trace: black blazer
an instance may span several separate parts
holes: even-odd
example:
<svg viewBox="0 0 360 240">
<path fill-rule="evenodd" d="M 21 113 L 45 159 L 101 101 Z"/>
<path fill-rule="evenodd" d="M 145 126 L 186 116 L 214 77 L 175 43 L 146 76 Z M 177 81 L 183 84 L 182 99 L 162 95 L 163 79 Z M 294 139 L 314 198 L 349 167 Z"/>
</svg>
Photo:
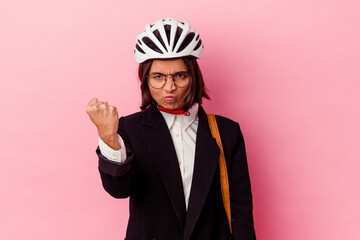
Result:
<svg viewBox="0 0 360 240">
<path fill-rule="evenodd" d="M 127 150 L 127 160 L 122 164 L 116 163 L 106 159 L 97 148 L 97 153 L 99 157 L 99 169 L 104 189 L 112 196 L 116 198 L 125 198 L 130 196 L 130 215 L 125 240 L 191 240 L 230 239 L 230 234 L 222 199 L 218 164 L 219 150 L 215 140 L 211 135 L 206 114 L 201 106 L 199 110 L 199 124 L 197 134 L 193 177 L 189 201 L 188 210 L 186 211 L 181 175 L 175 150 L 169 130 L 164 119 L 156 106 L 152 105 L 144 111 L 120 118 L 118 132 L 123 139 Z M 252 212 L 252 198 L 243 138 L 238 124 L 224 117 L 216 116 L 222 141 L 228 169 L 233 230 L 232 239 L 237 240 L 254 240 L 255 236 Z"/>
</svg>

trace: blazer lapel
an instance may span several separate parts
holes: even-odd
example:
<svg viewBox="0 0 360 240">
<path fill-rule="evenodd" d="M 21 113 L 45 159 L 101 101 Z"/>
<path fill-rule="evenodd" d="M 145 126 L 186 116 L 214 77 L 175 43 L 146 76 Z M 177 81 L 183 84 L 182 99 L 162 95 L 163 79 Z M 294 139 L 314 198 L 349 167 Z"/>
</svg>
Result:
<svg viewBox="0 0 360 240">
<path fill-rule="evenodd" d="M 182 180 L 175 149 L 172 140 L 169 130 L 163 117 L 155 105 L 151 105 L 144 113 L 141 126 L 141 132 L 151 154 L 156 164 L 160 176 L 168 194 L 173 207 L 183 229 L 184 227 L 186 214 L 186 210 L 184 194 Z"/>
<path fill-rule="evenodd" d="M 196 144 L 195 159 L 193 177 L 189 202 L 184 231 L 184 239 L 186 240 L 190 239 L 192 232 L 204 205 L 206 199 L 218 166 L 218 162 L 220 151 L 216 143 L 216 141 L 212 136 L 210 131 L 206 113 L 201 106 L 198 113 L 199 119 L 199 123 L 196 140 Z"/>
</svg>

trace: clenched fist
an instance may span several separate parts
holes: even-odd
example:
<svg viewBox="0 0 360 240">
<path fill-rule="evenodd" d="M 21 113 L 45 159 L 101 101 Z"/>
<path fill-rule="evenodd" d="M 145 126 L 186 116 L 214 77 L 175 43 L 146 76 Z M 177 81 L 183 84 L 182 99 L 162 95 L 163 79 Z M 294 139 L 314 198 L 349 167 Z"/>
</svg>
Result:
<svg viewBox="0 0 360 240">
<path fill-rule="evenodd" d="M 86 111 L 90 118 L 97 128 L 99 136 L 108 146 L 115 150 L 120 150 L 120 145 L 118 141 L 117 130 L 118 130 L 119 118 L 118 113 L 116 107 L 109 105 L 107 101 L 100 101 L 96 98 L 92 98 L 89 102 L 87 106 Z"/>
</svg>

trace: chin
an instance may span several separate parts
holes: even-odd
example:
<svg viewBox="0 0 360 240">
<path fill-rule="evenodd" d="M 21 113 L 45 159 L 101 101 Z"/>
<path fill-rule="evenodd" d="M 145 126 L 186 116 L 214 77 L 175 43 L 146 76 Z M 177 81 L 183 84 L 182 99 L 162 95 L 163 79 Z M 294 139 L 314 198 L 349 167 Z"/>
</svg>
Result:
<svg viewBox="0 0 360 240">
<path fill-rule="evenodd" d="M 174 110 L 178 109 L 178 107 L 173 105 L 167 105 L 163 106 L 163 107 L 170 110 Z"/>
<path fill-rule="evenodd" d="M 171 110 L 180 109 L 179 104 L 175 103 L 167 103 L 167 102 L 162 105 L 162 106 L 167 109 Z"/>
</svg>

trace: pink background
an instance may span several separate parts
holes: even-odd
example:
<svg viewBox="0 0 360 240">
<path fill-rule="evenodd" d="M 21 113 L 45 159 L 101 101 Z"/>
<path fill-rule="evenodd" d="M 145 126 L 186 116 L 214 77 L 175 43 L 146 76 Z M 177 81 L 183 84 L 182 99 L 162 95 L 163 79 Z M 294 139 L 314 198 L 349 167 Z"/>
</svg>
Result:
<svg viewBox="0 0 360 240">
<path fill-rule="evenodd" d="M 52 1 L 44 0 L 13 0 L 0 2 L 0 98 L 1 103 L 0 146 L 0 239 L 122 239 L 125 234 L 128 212 L 127 200 L 117 200 L 110 197 L 102 188 L 98 173 L 96 156 L 97 132 L 84 111 L 88 100 L 95 96 L 118 107 L 120 114 L 125 115 L 139 110 L 140 98 L 139 84 L 136 76 L 137 66 L 132 53 L 136 35 L 143 31 L 145 24 L 167 16 L 189 21 L 201 34 L 205 47 L 204 57 L 199 61 L 212 99 L 204 104 L 206 111 L 227 116 L 239 122 L 245 137 L 254 198 L 254 217 L 258 240 L 305 240 L 309 239 L 354 240 L 360 239 L 360 147 L 359 143 L 360 125 L 360 2 L 356 0 L 262 0 L 250 1 L 206 0 L 173 2 L 162 0 L 145 1 L 75 0 Z"/>
</svg>

